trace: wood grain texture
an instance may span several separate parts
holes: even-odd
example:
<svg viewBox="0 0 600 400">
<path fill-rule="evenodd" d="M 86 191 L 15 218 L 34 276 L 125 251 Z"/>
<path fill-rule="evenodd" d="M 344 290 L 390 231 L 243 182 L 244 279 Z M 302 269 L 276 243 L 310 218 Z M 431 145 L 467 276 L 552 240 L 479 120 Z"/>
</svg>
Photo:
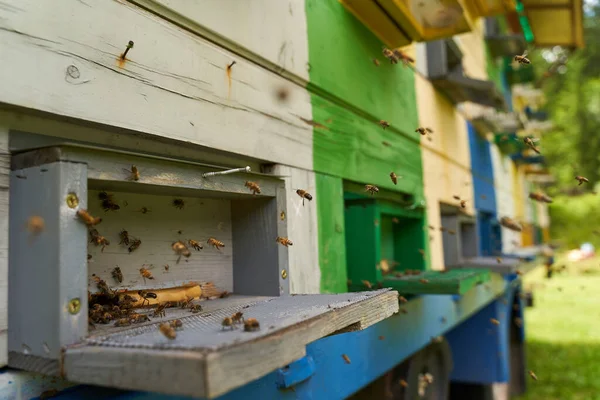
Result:
<svg viewBox="0 0 600 400">
<path fill-rule="evenodd" d="M 9 62 L 0 66 L 0 84 L 3 88 L 0 102 L 59 115 L 187 142 L 260 159 L 285 163 L 304 168 L 312 168 L 312 130 L 298 118 L 311 119 L 309 96 L 303 87 L 289 85 L 290 98 L 284 105 L 278 102 L 273 91 L 286 80 L 239 58 L 231 71 L 231 88 L 226 69 L 235 58 L 232 54 L 188 33 L 133 5 L 119 1 L 101 2 L 91 6 L 85 2 L 40 2 L 29 0 L 19 1 L 15 12 L 5 8 L 0 11 L 0 50 Z M 136 43 L 124 63 L 118 59 L 130 39 Z M 110 20 L 112 24 L 97 24 L 98 20 Z"/>
<path fill-rule="evenodd" d="M 507 156 L 503 156 L 496 145 L 491 145 L 490 148 L 494 173 L 494 182 L 495 188 L 497 209 L 498 217 L 509 216 L 515 216 L 515 201 L 513 193 L 514 188 L 512 171 L 513 167 L 513 161 Z M 521 242 L 520 234 L 502 226 L 502 249 L 503 253 L 509 254 L 513 253 Z"/>
<path fill-rule="evenodd" d="M 288 236 L 293 242 L 293 246 L 289 247 L 289 266 L 288 277 L 290 284 L 290 292 L 296 294 L 320 293 L 321 271 L 319 267 L 319 246 L 318 231 L 319 227 L 317 218 L 318 200 L 315 173 L 313 172 L 277 164 L 270 170 L 274 175 L 282 176 L 286 183 L 287 193 L 286 199 L 287 205 L 287 212 L 283 217 L 287 220 Z M 308 191 L 313 197 L 312 201 L 304 200 L 296 193 L 297 188 Z"/>
<path fill-rule="evenodd" d="M 303 0 L 292 0 L 228 1 L 212 0 L 204 1 L 200 4 L 183 0 L 129 0 L 132 2 L 154 10 L 164 16 L 158 5 L 168 8 L 177 14 L 172 16 L 175 20 L 188 19 L 199 25 L 197 29 L 198 34 L 207 36 L 226 48 L 235 51 L 241 47 L 274 64 L 280 69 L 294 74 L 308 81 L 308 49 L 306 19 Z"/>
<path fill-rule="evenodd" d="M 111 242 L 104 250 L 92 243 L 88 243 L 88 253 L 93 257 L 88 263 L 88 274 L 90 278 L 90 292 L 98 291 L 91 275 L 101 277 L 113 288 L 133 290 L 155 288 L 164 288 L 180 286 L 189 282 L 212 282 L 219 288 L 233 292 L 233 253 L 231 211 L 231 200 L 224 200 L 181 197 L 185 204 L 182 210 L 173 207 L 172 202 L 175 197 L 169 196 L 145 195 L 122 192 L 108 192 L 114 195 L 114 200 L 121 208 L 116 211 L 104 211 L 98 198 L 99 191 L 91 189 L 88 193 L 88 207 L 92 215 L 103 217 L 102 222 L 95 228 Z M 192 254 L 190 258 L 182 257 L 177 265 L 178 257 L 171 248 L 172 243 L 181 240 L 187 243 L 188 238 L 201 243 L 204 248 L 199 252 L 188 246 Z M 130 253 L 127 245 L 119 244 L 119 231 L 126 229 L 131 237 L 140 239 L 142 243 L 138 249 Z M 225 247 L 220 250 L 210 247 L 206 242 L 211 236 L 225 243 Z M 119 283 L 111 277 L 111 272 L 117 265 L 123 273 L 123 282 Z M 139 270 L 144 265 L 153 275 L 154 279 L 143 279 Z M 140 211 L 144 206 L 152 211 L 144 214 Z M 164 265 L 169 265 L 169 271 L 165 270 Z"/>
<path fill-rule="evenodd" d="M 304 355 L 306 344 L 353 324 L 359 323 L 362 330 L 398 311 L 397 292 L 385 290 L 355 294 L 286 296 L 250 304 L 248 308 L 230 307 L 206 314 L 187 317 L 184 321 L 184 327 L 173 342 L 169 342 L 159 333 L 155 324 L 118 333 L 88 339 L 84 345 L 67 349 L 65 357 L 65 370 L 68 379 L 77 382 L 151 391 L 162 393 L 213 398 L 284 366 Z M 257 317 L 262 325 L 260 331 L 250 333 L 239 330 L 230 331 L 221 329 L 220 320 L 238 310 L 242 310 L 245 317 Z M 143 364 L 140 368 L 133 366 Z M 160 373 L 166 368 L 168 372 Z"/>
<path fill-rule="evenodd" d="M 9 229 L 9 190 L 10 156 L 8 147 L 9 141 L 9 130 L 4 120 L 0 117 L 0 367 L 6 365 L 8 361 L 7 335 L 8 327 L 8 263 Z"/>
</svg>

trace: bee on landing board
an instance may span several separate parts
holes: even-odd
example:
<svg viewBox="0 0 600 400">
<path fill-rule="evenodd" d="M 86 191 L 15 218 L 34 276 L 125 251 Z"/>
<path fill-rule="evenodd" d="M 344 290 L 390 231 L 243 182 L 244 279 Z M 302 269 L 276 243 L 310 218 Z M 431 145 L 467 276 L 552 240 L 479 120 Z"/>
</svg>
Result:
<svg viewBox="0 0 600 400">
<path fill-rule="evenodd" d="M 98 194 L 98 197 L 101 201 L 101 205 L 105 212 L 106 211 L 116 211 L 120 209 L 120 206 L 115 202 L 113 198 L 113 194 L 110 194 L 105 191 L 103 191 Z"/>
<path fill-rule="evenodd" d="M 311 194 L 306 191 L 302 189 L 297 189 L 296 192 L 302 199 L 302 203 L 304 207 L 304 201 L 305 199 L 311 201 L 312 201 L 313 198 Z"/>
<path fill-rule="evenodd" d="M 172 206 L 178 209 L 183 209 L 185 205 L 185 201 L 184 200 L 180 198 L 177 198 L 172 200 Z"/>
<path fill-rule="evenodd" d="M 398 177 L 394 172 L 391 172 L 390 175 L 390 177 L 392 181 L 395 184 L 393 185 L 397 185 Z"/>
<path fill-rule="evenodd" d="M 527 56 L 527 51 L 525 51 L 522 55 L 518 55 L 514 56 L 514 61 L 515 61 L 520 64 L 529 64 L 531 63 L 529 59 L 525 56 Z"/>
<path fill-rule="evenodd" d="M 119 244 L 124 244 L 127 246 L 129 246 L 130 242 L 128 231 L 127 231 L 123 229 L 119 232 L 119 236 L 120 240 Z"/>
<path fill-rule="evenodd" d="M 197 240 L 188 239 L 188 243 L 190 246 L 191 247 L 196 250 L 199 251 L 203 249 L 203 246 L 199 243 L 201 242 L 195 241 Z"/>
<path fill-rule="evenodd" d="M 180 328 L 184 325 L 183 324 L 181 320 L 177 319 L 176 319 L 169 322 L 170 326 L 175 329 Z"/>
<path fill-rule="evenodd" d="M 252 190 L 253 195 L 260 194 L 261 192 L 260 186 L 255 182 L 250 181 L 246 181 L 245 183 L 245 187 L 247 187 L 251 192 Z"/>
<path fill-rule="evenodd" d="M 365 191 L 370 193 L 372 195 L 379 192 L 379 188 L 377 186 L 368 184 L 366 185 L 365 186 Z"/>
<path fill-rule="evenodd" d="M 139 269 L 139 271 L 141 275 L 144 279 L 155 279 L 152 275 L 152 274 L 149 270 L 144 267 L 143 267 Z"/>
<path fill-rule="evenodd" d="M 575 178 L 579 183 L 579 185 L 582 185 L 584 183 L 589 183 L 589 180 L 586 178 L 582 176 L 576 176 Z"/>
<path fill-rule="evenodd" d="M 115 267 L 111 272 L 112 277 L 117 281 L 117 282 L 122 283 L 123 279 L 123 275 L 121 270 L 120 267 Z"/>
<path fill-rule="evenodd" d="M 129 175 L 128 179 L 131 180 L 135 181 L 139 181 L 140 177 L 140 173 L 138 169 L 134 164 L 133 166 L 132 164 L 131 169 L 124 169 L 122 170 L 126 171 Z"/>
<path fill-rule="evenodd" d="M 385 130 L 385 129 L 390 127 L 390 123 L 389 122 L 384 120 L 380 120 L 379 123 L 380 127 L 381 125 L 384 130 Z"/>
<path fill-rule="evenodd" d="M 89 243 L 93 243 L 97 246 L 102 246 L 101 251 L 102 253 L 106 246 L 110 245 L 110 243 L 105 237 L 100 235 L 98 231 L 95 229 L 91 229 L 89 233 L 90 233 L 91 238 Z"/>
<path fill-rule="evenodd" d="M 156 293 L 149 292 L 144 290 L 140 290 L 139 292 L 138 290 L 138 295 L 143 299 L 142 303 L 142 307 L 147 300 L 148 304 L 150 298 L 155 299 L 158 297 Z"/>
<path fill-rule="evenodd" d="M 152 315 L 154 317 L 164 317 L 166 316 L 166 312 L 165 309 L 169 303 L 168 302 L 164 302 L 166 303 L 159 304 L 157 308 L 154 311 Z"/>
<path fill-rule="evenodd" d="M 258 320 L 254 318 L 248 318 L 248 319 L 244 321 L 244 330 L 248 332 L 256 331 L 260 329 L 260 325 Z"/>
<path fill-rule="evenodd" d="M 130 253 L 136 250 L 142 243 L 143 242 L 139 239 L 136 238 L 132 239 L 131 240 L 130 245 L 128 248 L 128 252 Z"/>
<path fill-rule="evenodd" d="M 168 323 L 163 323 L 159 325 L 159 329 L 162 334 L 169 339 L 172 340 L 176 338 L 177 334 L 174 328 Z"/>
<path fill-rule="evenodd" d="M 77 215 L 85 224 L 89 226 L 93 226 L 98 224 L 102 222 L 102 218 L 96 217 L 94 217 L 87 212 L 89 211 L 82 209 L 81 209 L 77 211 Z"/>
<path fill-rule="evenodd" d="M 114 325 L 116 327 L 121 327 L 130 326 L 131 324 L 131 322 L 129 318 L 121 318 L 117 320 Z"/>
<path fill-rule="evenodd" d="M 237 323 L 236 324 L 244 321 L 243 314 L 244 313 L 239 311 L 237 312 L 231 316 L 233 323 Z"/>
<path fill-rule="evenodd" d="M 222 322 L 222 330 L 223 330 L 227 327 L 231 329 L 229 330 L 233 330 L 234 328 L 233 323 L 234 325 L 234 323 L 231 317 L 225 317 Z"/>
<path fill-rule="evenodd" d="M 202 306 L 199 304 L 192 304 L 189 308 L 191 313 L 197 313 L 202 311 Z"/>
<path fill-rule="evenodd" d="M 176 263 L 178 264 L 182 256 L 188 258 L 192 255 L 190 251 L 185 244 L 181 241 L 177 241 L 172 244 L 172 249 L 178 256 Z"/>
<path fill-rule="evenodd" d="M 225 247 L 224 243 L 216 239 L 211 237 L 207 241 L 208 244 L 214 247 L 218 250 L 220 250 L 220 248 Z"/>
<path fill-rule="evenodd" d="M 276 241 L 286 247 L 293 245 L 293 243 L 290 239 L 283 237 L 278 237 L 277 236 Z"/>
</svg>

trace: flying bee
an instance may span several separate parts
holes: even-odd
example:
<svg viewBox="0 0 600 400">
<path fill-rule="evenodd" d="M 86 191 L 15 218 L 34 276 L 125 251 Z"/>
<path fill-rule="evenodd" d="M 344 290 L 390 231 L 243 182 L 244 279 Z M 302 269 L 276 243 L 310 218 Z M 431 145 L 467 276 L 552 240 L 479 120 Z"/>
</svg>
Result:
<svg viewBox="0 0 600 400">
<path fill-rule="evenodd" d="M 506 228 L 517 232 L 521 232 L 522 231 L 522 227 L 515 221 L 509 217 L 503 216 L 500 220 L 500 225 Z"/>
<path fill-rule="evenodd" d="M 579 185 L 582 185 L 584 182 L 587 183 L 590 181 L 588 179 L 582 176 L 576 176 L 575 178 L 579 183 Z"/>
<path fill-rule="evenodd" d="M 540 154 L 541 154 L 539 150 L 535 145 L 535 142 L 539 140 L 540 139 L 535 139 L 527 137 L 524 138 L 524 143 L 534 151 L 535 153 Z"/>
<path fill-rule="evenodd" d="M 150 292 L 144 290 L 140 290 L 139 289 L 138 294 L 142 300 L 143 299 L 142 303 L 142 307 L 147 300 L 148 304 L 150 298 L 155 299 L 158 297 L 156 293 Z"/>
<path fill-rule="evenodd" d="M 490 321 L 493 325 L 497 325 L 496 326 L 500 324 L 499 320 L 492 318 L 491 317 Z"/>
<path fill-rule="evenodd" d="M 415 60 L 398 49 L 395 49 L 391 52 L 393 52 L 394 56 L 404 64 L 404 66 L 410 65 L 410 64 L 415 62 Z"/>
<path fill-rule="evenodd" d="M 544 203 L 551 203 L 553 202 L 552 198 L 551 198 L 543 193 L 539 192 L 534 192 L 529 194 L 529 198 L 536 201 Z"/>
<path fill-rule="evenodd" d="M 221 247 L 225 247 L 224 243 L 216 239 L 211 237 L 207 241 L 208 244 L 214 247 L 218 250 L 220 250 Z"/>
<path fill-rule="evenodd" d="M 152 274 L 149 270 L 144 267 L 143 267 L 139 269 L 139 271 L 141 275 L 144 279 L 155 279 L 152 275 Z"/>
<path fill-rule="evenodd" d="M 380 65 L 380 63 L 378 59 L 377 58 L 373 58 L 372 60 L 375 65 L 375 66 L 379 67 Z"/>
<path fill-rule="evenodd" d="M 532 379 L 537 381 L 538 379 L 535 373 L 531 370 L 528 372 L 530 376 Z"/>
<path fill-rule="evenodd" d="M 366 288 L 367 286 L 367 289 L 372 289 L 373 286 L 372 283 L 366 280 L 363 280 L 361 281 Z"/>
<path fill-rule="evenodd" d="M 392 223 L 399 224 L 400 222 L 400 221 L 397 217 L 393 217 L 392 219 Z"/>
<path fill-rule="evenodd" d="M 408 387 L 408 383 L 404 379 L 400 379 L 399 383 L 401 387 L 406 388 Z"/>
<path fill-rule="evenodd" d="M 380 120 L 379 123 L 380 127 L 381 125 L 384 130 L 385 130 L 385 129 L 390 127 L 390 123 L 389 122 L 384 120 Z"/>
<path fill-rule="evenodd" d="M 131 324 L 131 322 L 129 318 L 121 318 L 117 320 L 114 325 L 116 327 L 121 327 L 130 326 Z"/>
<path fill-rule="evenodd" d="M 125 171 L 129 174 L 129 180 L 138 181 L 139 181 L 140 177 L 140 173 L 138 169 L 135 165 L 132 165 L 130 170 L 126 169 L 122 169 Z"/>
<path fill-rule="evenodd" d="M 426 279 L 420 279 L 419 282 L 423 284 L 427 284 L 430 282 Z"/>
<path fill-rule="evenodd" d="M 31 216 L 28 220 L 27 224 L 27 228 L 29 232 L 36 235 L 41 233 L 44 229 L 45 225 L 45 223 L 43 218 L 39 216 Z"/>
<path fill-rule="evenodd" d="M 529 59 L 525 56 L 527 56 L 527 51 L 526 51 L 522 54 L 524 55 L 518 55 L 514 56 L 514 61 L 515 61 L 520 64 L 529 64 L 531 63 Z"/>
<path fill-rule="evenodd" d="M 243 314 L 243 313 L 239 311 L 237 312 L 231 316 L 233 323 L 239 323 L 243 321 L 244 321 Z"/>
<path fill-rule="evenodd" d="M 103 199 L 101 205 L 105 212 L 110 211 L 116 211 L 120 209 L 120 206 L 111 199 L 113 198 L 108 198 L 104 200 Z"/>
<path fill-rule="evenodd" d="M 350 360 L 349 356 L 345 355 L 347 354 L 342 354 L 342 357 L 346 364 L 351 364 L 351 360 Z"/>
<path fill-rule="evenodd" d="M 159 304 L 157 308 L 154 311 L 152 315 L 154 317 L 164 317 L 166 316 L 166 312 L 165 309 L 169 303 L 168 302 L 164 302 L 166 303 Z"/>
<path fill-rule="evenodd" d="M 244 330 L 249 332 L 256 331 L 260 329 L 260 325 L 257 319 L 253 318 L 250 318 L 244 321 Z"/>
<path fill-rule="evenodd" d="M 455 230 L 447 229 L 447 233 L 451 235 L 455 235 L 456 233 L 456 231 Z"/>
<path fill-rule="evenodd" d="M 189 239 L 188 240 L 188 244 L 194 249 L 198 251 L 202 250 L 203 248 L 204 247 L 200 244 L 201 243 L 195 240 Z"/>
<path fill-rule="evenodd" d="M 366 185 L 365 186 L 365 191 L 370 193 L 372 195 L 379 192 L 379 188 L 377 186 L 368 184 Z"/>
<path fill-rule="evenodd" d="M 180 328 L 184 325 L 183 324 L 181 320 L 177 319 L 176 319 L 169 322 L 170 326 L 175 329 Z"/>
<path fill-rule="evenodd" d="M 433 133 L 433 131 L 431 128 L 425 127 L 419 127 L 414 131 L 419 133 L 423 136 L 427 135 L 429 133 Z"/>
<path fill-rule="evenodd" d="M 123 279 L 123 275 L 121 270 L 120 267 L 115 267 L 111 272 L 112 277 L 117 281 L 120 283 L 122 283 Z"/>
<path fill-rule="evenodd" d="M 81 209 L 77 211 L 77 215 L 85 224 L 89 226 L 93 226 L 99 224 L 102 220 L 102 218 L 96 217 L 94 217 L 87 212 L 89 211 L 82 209 Z"/>
<path fill-rule="evenodd" d="M 497 263 L 500 263 L 498 264 L 502 263 L 502 258 L 501 257 L 497 257 L 496 259 Z"/>
<path fill-rule="evenodd" d="M 124 244 L 127 246 L 129 246 L 130 242 L 128 231 L 127 231 L 123 229 L 119 232 L 119 236 L 120 240 L 119 244 Z"/>
<path fill-rule="evenodd" d="M 392 181 L 395 185 L 397 184 L 398 176 L 393 172 L 391 172 L 390 175 L 390 177 Z"/>
<path fill-rule="evenodd" d="M 394 52 L 389 49 L 385 47 L 382 50 L 382 54 L 388 59 L 389 59 L 392 64 L 396 64 L 398 63 L 398 59 Z"/>
<path fill-rule="evenodd" d="M 285 237 L 278 237 L 277 236 L 276 241 L 286 247 L 293 245 L 293 242 L 289 239 Z"/>
<path fill-rule="evenodd" d="M 188 258 L 191 256 L 191 253 L 185 244 L 181 241 L 177 241 L 172 244 L 172 249 L 178 256 L 177 262 L 175 263 L 179 263 L 181 256 Z"/>
<path fill-rule="evenodd" d="M 172 206 L 178 209 L 183 209 L 185 205 L 185 204 L 184 200 L 180 198 L 177 198 L 172 200 Z"/>
<path fill-rule="evenodd" d="M 390 273 L 395 266 L 399 265 L 399 263 L 395 261 L 391 261 L 391 262 L 386 259 L 382 259 L 377 267 L 382 273 L 384 275 L 386 275 Z"/>
<path fill-rule="evenodd" d="M 313 198 L 311 194 L 306 191 L 302 189 L 297 189 L 296 192 L 302 199 L 302 203 L 304 206 L 304 201 L 305 199 L 311 201 L 312 201 Z"/>
<path fill-rule="evenodd" d="M 130 245 L 128 248 L 128 252 L 130 253 L 134 251 L 139 248 L 139 247 L 142 243 L 142 241 L 140 239 L 134 238 L 132 239 L 131 240 Z"/>
<path fill-rule="evenodd" d="M 461 200 L 460 203 L 461 208 L 465 209 L 466 207 L 466 202 L 468 201 L 464 200 Z"/>
<path fill-rule="evenodd" d="M 231 317 L 225 317 L 222 321 L 222 330 L 223 330 L 227 327 L 231 329 L 229 330 L 233 330 L 234 327 L 233 326 L 234 323 Z"/>
<path fill-rule="evenodd" d="M 260 194 L 261 192 L 260 186 L 255 182 L 250 181 L 246 181 L 245 183 L 245 187 L 247 187 L 251 192 L 252 190 L 253 195 Z"/>
<path fill-rule="evenodd" d="M 171 340 L 175 339 L 177 335 L 177 334 L 174 328 L 168 323 L 163 323 L 159 325 L 159 331 L 166 337 Z"/>
</svg>

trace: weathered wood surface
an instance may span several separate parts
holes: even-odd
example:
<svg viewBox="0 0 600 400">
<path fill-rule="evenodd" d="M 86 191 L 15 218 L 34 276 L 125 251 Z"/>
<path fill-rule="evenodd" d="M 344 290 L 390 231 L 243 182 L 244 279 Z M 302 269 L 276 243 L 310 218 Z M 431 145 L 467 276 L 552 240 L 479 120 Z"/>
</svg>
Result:
<svg viewBox="0 0 600 400">
<path fill-rule="evenodd" d="M 496 199 L 498 219 L 504 216 L 511 217 L 515 215 L 515 199 L 513 194 L 514 186 L 512 169 L 514 168 L 512 160 L 507 156 L 502 155 L 496 145 L 490 146 L 494 175 L 494 182 L 496 195 Z M 521 242 L 521 237 L 520 233 L 516 232 L 502 226 L 502 253 L 511 254 L 517 249 Z"/>
<path fill-rule="evenodd" d="M 9 225 L 9 204 L 10 156 L 8 148 L 9 138 L 9 131 L 4 120 L 0 118 L 0 367 L 6 365 L 8 360 L 7 346 L 8 316 L 8 265 Z"/>
<path fill-rule="evenodd" d="M 14 0 L 0 10 L 0 51 L 7 62 L 0 64 L 0 102 L 82 120 L 189 142 L 221 150 L 308 169 L 312 168 L 312 128 L 299 118 L 311 120 L 310 99 L 305 89 L 296 85 L 288 85 L 289 97 L 285 105 L 278 102 L 274 92 L 288 81 L 207 42 L 129 3 L 121 1 L 90 2 Z M 129 39 L 136 43 L 124 62 L 119 59 Z M 236 61 L 228 76 L 227 67 L 232 61 Z M 97 21 L 111 21 L 103 25 Z"/>
<path fill-rule="evenodd" d="M 237 52 L 248 51 L 251 58 L 260 57 L 281 71 L 287 70 L 308 82 L 308 45 L 306 17 L 304 0 L 282 0 L 234 1 L 208 0 L 201 3 L 182 0 L 128 0 L 150 10 L 175 23 L 180 24 L 201 36 L 205 37 L 227 49 Z"/>
<path fill-rule="evenodd" d="M 156 323 L 118 333 L 87 339 L 83 345 L 67 349 L 64 368 L 67 379 L 78 382 L 172 394 L 206 397 L 215 397 L 258 378 L 303 356 L 308 343 L 354 324 L 363 329 L 398 312 L 397 292 L 384 289 L 379 291 L 333 295 L 284 296 L 251 304 L 246 308 L 238 306 L 183 318 L 184 327 L 172 342 L 167 339 L 158 331 Z M 221 320 L 237 311 L 243 311 L 246 318 L 257 318 L 262 326 L 258 332 L 245 332 L 240 329 L 228 330 L 221 327 Z"/>
</svg>

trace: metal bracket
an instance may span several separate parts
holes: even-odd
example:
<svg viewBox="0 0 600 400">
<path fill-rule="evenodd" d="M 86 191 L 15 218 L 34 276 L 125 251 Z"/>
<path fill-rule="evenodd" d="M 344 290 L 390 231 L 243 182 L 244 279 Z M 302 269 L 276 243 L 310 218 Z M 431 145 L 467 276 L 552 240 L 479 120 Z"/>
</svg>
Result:
<svg viewBox="0 0 600 400">
<path fill-rule="evenodd" d="M 228 170 L 223 171 L 213 172 L 203 173 L 202 176 L 204 178 L 213 176 L 230 174 L 240 172 L 244 172 L 248 173 L 252 171 L 251 170 L 250 166 L 246 166 L 246 167 Z"/>
</svg>

